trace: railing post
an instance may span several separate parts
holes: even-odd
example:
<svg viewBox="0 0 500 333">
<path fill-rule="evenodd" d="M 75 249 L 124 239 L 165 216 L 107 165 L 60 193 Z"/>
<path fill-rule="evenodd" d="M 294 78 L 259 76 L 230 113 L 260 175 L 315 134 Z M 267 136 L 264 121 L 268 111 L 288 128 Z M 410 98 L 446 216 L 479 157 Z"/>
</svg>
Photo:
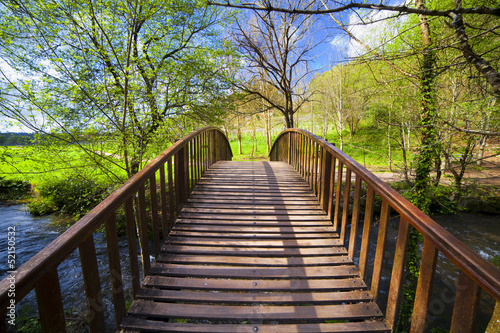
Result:
<svg viewBox="0 0 500 333">
<path fill-rule="evenodd" d="M 176 199 L 174 195 L 173 170 L 172 172 L 172 158 L 167 159 L 167 170 L 168 182 L 169 204 L 169 224 L 168 231 L 170 231 L 174 223 L 176 218 L 176 214 L 178 207 L 176 204 Z"/>
<path fill-rule="evenodd" d="M 119 248 L 116 224 L 116 218 L 114 214 L 105 222 L 106 237 L 109 266 L 109 272 L 111 280 L 115 319 L 115 322 L 118 328 L 122 319 L 125 315 L 126 311 L 123 287 Z"/>
<path fill-rule="evenodd" d="M 154 249 L 154 256 L 156 257 L 159 255 L 161 246 L 160 241 L 159 228 L 158 203 L 157 199 L 156 182 L 155 174 L 154 173 L 149 177 L 150 197 L 150 209 L 152 224 L 152 229 Z"/>
<path fill-rule="evenodd" d="M 395 327 L 399 308 L 404 271 L 405 259 L 408 242 L 409 238 L 410 224 L 405 218 L 401 217 L 398 232 L 398 237 L 396 243 L 396 249 L 393 262 L 393 267 L 391 276 L 386 315 L 386 319 L 391 326 L 393 332 Z"/>
<path fill-rule="evenodd" d="M 137 249 L 136 226 L 133 209 L 133 200 L 130 196 L 125 202 L 124 207 L 125 209 L 126 227 L 127 240 L 129 256 L 130 272 L 132 279 L 132 291 L 134 299 L 136 294 L 140 288 L 140 279 L 138 257 Z"/>
<path fill-rule="evenodd" d="M 438 252 L 434 244 L 426 237 L 424 241 L 419 275 L 416 292 L 411 324 L 411 333 L 423 333 L 425 330 L 426 319 L 428 310 L 436 266 Z"/>
<path fill-rule="evenodd" d="M 361 179 L 357 174 L 356 177 L 355 184 L 354 199 L 352 213 L 352 219 L 351 224 L 350 235 L 348 255 L 354 259 L 355 246 L 359 219 L 360 202 L 361 192 Z"/>
<path fill-rule="evenodd" d="M 145 191 L 145 186 L 143 183 L 138 190 L 139 212 L 138 217 L 139 215 L 138 227 L 140 244 L 144 275 L 146 275 L 149 270 L 151 266 L 150 261 L 150 255 L 148 235 L 147 218 L 146 206 Z"/>
<path fill-rule="evenodd" d="M 53 332 L 55 333 L 66 332 L 66 325 L 62 299 L 57 269 L 56 267 L 42 277 L 35 287 L 37 301 L 39 310 L 40 320 L 43 332 Z"/>
<path fill-rule="evenodd" d="M 378 298 L 380 287 L 380 282 L 382 273 L 383 259 L 386 243 L 388 226 L 388 222 L 390 214 L 390 207 L 387 201 L 383 198 L 380 217 L 378 234 L 374 264 L 372 278 L 372 283 L 371 288 L 375 302 Z"/>
<path fill-rule="evenodd" d="M 160 193 L 161 199 L 162 221 L 162 232 L 163 240 L 165 240 L 168 235 L 169 231 L 167 215 L 168 215 L 166 191 L 166 184 L 165 169 L 165 165 L 164 163 L 160 169 Z"/>
<path fill-rule="evenodd" d="M 105 321 L 104 312 L 98 267 L 94 242 L 92 234 L 79 246 L 79 250 L 86 295 L 87 301 L 88 317 L 90 329 L 90 332 L 105 332 Z"/>
<path fill-rule="evenodd" d="M 480 297 L 480 288 L 467 274 L 462 271 L 460 271 L 454 305 L 450 332 L 472 333 L 474 331 L 476 315 Z"/>
<path fill-rule="evenodd" d="M 349 212 L 349 201 L 350 197 L 351 179 L 351 170 L 347 167 L 346 166 L 345 178 L 344 197 L 343 206 L 342 219 L 340 235 L 340 239 L 342 244 L 345 244 L 345 240 L 347 224 Z"/>
<path fill-rule="evenodd" d="M 324 157 L 323 160 L 323 166 L 322 170 L 323 178 L 323 183 L 321 199 L 321 206 L 326 213 L 327 211 L 329 219 L 331 214 L 329 210 L 329 204 L 331 201 L 331 186 L 330 186 L 332 179 L 332 155 L 324 149 L 323 152 Z"/>
</svg>

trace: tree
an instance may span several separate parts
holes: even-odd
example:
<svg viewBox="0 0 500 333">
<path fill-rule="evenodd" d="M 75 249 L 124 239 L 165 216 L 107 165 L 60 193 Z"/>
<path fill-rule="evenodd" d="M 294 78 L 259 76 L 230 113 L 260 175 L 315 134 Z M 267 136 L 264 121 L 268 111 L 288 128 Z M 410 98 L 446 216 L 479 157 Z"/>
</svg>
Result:
<svg viewBox="0 0 500 333">
<path fill-rule="evenodd" d="M 305 78 L 310 72 L 308 64 L 311 59 L 311 51 L 318 42 L 312 43 L 311 37 L 315 20 L 313 16 L 273 12 L 263 12 L 255 10 L 252 14 L 247 25 L 243 25 L 240 21 L 232 35 L 239 50 L 243 55 L 247 63 L 245 67 L 244 82 L 262 82 L 280 93 L 274 99 L 258 90 L 256 84 L 239 86 L 247 93 L 258 96 L 263 99 L 270 105 L 281 112 L 284 117 L 287 128 L 294 127 L 294 115 L 308 99 L 309 95 L 305 89 Z M 291 1 L 285 0 L 282 5 L 293 5 Z"/>
<path fill-rule="evenodd" d="M 144 160 L 155 151 L 154 143 L 158 133 L 164 133 L 176 122 L 183 128 L 185 124 L 175 121 L 179 117 L 189 117 L 204 122 L 210 122 L 221 113 L 225 106 L 223 96 L 229 87 L 228 78 L 236 60 L 231 44 L 220 37 L 221 27 L 231 23 L 230 14 L 222 14 L 217 8 L 208 8 L 200 2 L 188 0 L 177 0 L 167 3 L 155 0 L 137 0 L 128 2 L 92 0 L 86 2 L 58 1 L 2 0 L 1 5 L 1 58 L 16 71 L 25 75 L 15 80 L 4 72 L 0 83 L 7 96 L 0 101 L 3 114 L 38 132 L 49 133 L 60 140 L 77 145 L 113 180 L 123 182 L 121 175 L 110 172 L 109 164 L 119 166 L 129 177 L 140 169 Z M 116 161 L 115 156 L 121 157 L 121 162 Z M 105 155 L 102 148 L 108 149 Z"/>
</svg>

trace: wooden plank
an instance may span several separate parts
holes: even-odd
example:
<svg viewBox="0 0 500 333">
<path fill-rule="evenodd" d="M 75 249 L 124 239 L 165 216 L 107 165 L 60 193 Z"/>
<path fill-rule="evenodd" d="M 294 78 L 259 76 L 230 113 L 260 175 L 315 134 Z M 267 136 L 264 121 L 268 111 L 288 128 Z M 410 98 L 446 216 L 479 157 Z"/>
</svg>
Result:
<svg viewBox="0 0 500 333">
<path fill-rule="evenodd" d="M 248 292 L 220 292 L 164 290 L 153 288 L 143 288 L 136 297 L 145 300 L 168 302 L 179 302 L 202 303 L 212 302 L 230 304 L 261 304 L 288 305 L 295 304 L 299 305 L 308 304 L 331 304 L 352 303 L 369 302 L 373 299 L 370 292 L 366 291 L 319 292 L 315 293 L 307 293 L 303 292 L 291 293 L 270 293 Z"/>
<path fill-rule="evenodd" d="M 207 255 L 202 254 L 198 255 L 180 254 L 166 253 L 161 255 L 157 258 L 157 262 L 174 263 L 207 264 L 212 264 L 244 266 L 269 267 L 292 267 L 297 266 L 346 265 L 353 264 L 352 259 L 347 256 L 341 255 L 321 257 L 271 257 L 241 256 Z"/>
<path fill-rule="evenodd" d="M 212 265 L 209 266 L 192 264 L 188 265 L 178 264 L 155 263 L 151 268 L 150 275 L 156 275 L 178 277 L 195 277 L 218 278 L 259 279 L 297 279 L 320 278 L 346 278 L 359 276 L 359 272 L 354 265 L 344 266 L 329 266 L 287 267 L 282 268 L 270 267 L 240 267 L 234 266 Z"/>
<path fill-rule="evenodd" d="M 149 332 L 193 332 L 216 333 L 253 333 L 257 332 L 262 333 L 292 333 L 315 332 L 345 333 L 362 332 L 390 332 L 388 325 L 383 321 L 375 320 L 371 320 L 356 322 L 328 323 L 302 324 L 263 324 L 259 323 L 251 324 L 204 324 L 182 323 L 149 320 L 137 318 L 126 318 L 123 323 L 122 327 L 129 330 L 146 330 Z"/>
<path fill-rule="evenodd" d="M 225 231 L 223 232 L 214 232 L 200 231 L 198 230 L 194 231 L 190 231 L 174 230 L 171 232 L 171 236 L 176 237 L 202 237 L 206 238 L 211 237 L 216 238 L 245 239 L 282 239 L 286 239 L 290 240 L 297 239 L 329 239 L 338 238 L 338 234 L 334 233 L 303 233 L 299 234 L 291 233 L 245 233 L 233 233 Z"/>
<path fill-rule="evenodd" d="M 219 216 L 227 214 L 250 215 L 302 215 L 325 215 L 321 209 L 305 209 L 305 208 L 293 210 L 285 209 L 247 209 L 241 208 L 241 209 L 230 207 L 232 208 L 206 208 L 184 207 L 183 211 L 182 216 L 184 216 L 188 213 L 207 214 L 214 214 Z M 325 216 L 326 220 L 328 218 Z"/>
<path fill-rule="evenodd" d="M 213 291 L 239 291 L 280 292 L 278 291 L 297 292 L 301 291 L 314 292 L 323 291 L 362 290 L 366 290 L 366 285 L 364 281 L 358 278 L 338 279 L 286 279 L 264 280 L 248 279 L 230 280 L 218 279 L 196 278 L 187 278 L 156 276 L 148 276 L 143 280 L 143 285 L 148 287 L 164 289 L 183 289 Z"/>
<path fill-rule="evenodd" d="M 228 201 L 220 203 L 213 203 L 209 201 L 205 202 L 193 202 L 191 199 L 185 206 L 186 209 L 196 209 L 205 208 L 214 209 L 237 209 L 268 210 L 284 210 L 288 211 L 299 210 L 313 210 L 317 212 L 315 213 L 321 212 L 321 208 L 316 202 L 312 201 L 312 204 L 294 204 L 290 202 L 288 204 L 284 204 L 278 201 L 275 201 L 275 204 L 265 203 L 266 202 L 256 204 L 254 200 L 250 203 L 239 203 L 236 201 L 232 202 Z"/>
<path fill-rule="evenodd" d="M 231 255 L 238 256 L 250 254 L 256 256 L 299 256 L 297 255 L 306 256 L 322 256 L 341 255 L 348 254 L 344 247 L 339 247 L 299 248 L 275 248 L 253 247 L 248 247 L 244 248 L 238 247 L 229 247 L 225 246 L 217 247 L 189 245 L 165 245 L 162 249 L 163 252 L 198 254 L 205 254 L 210 253 L 214 255 Z"/>
<path fill-rule="evenodd" d="M 136 300 L 129 309 L 129 314 L 133 316 L 140 316 L 146 313 L 148 317 L 163 318 L 201 319 L 210 320 L 264 320 L 281 321 L 285 320 L 306 321 L 312 321 L 319 322 L 327 320 L 352 320 L 367 319 L 377 317 L 381 317 L 382 313 L 374 303 L 360 304 L 329 305 L 303 306 L 264 306 L 250 307 L 222 305 L 180 304 L 174 304 Z"/>
<path fill-rule="evenodd" d="M 327 216 L 323 214 L 311 215 L 278 215 L 270 214 L 268 215 L 264 214 L 244 215 L 222 214 L 218 215 L 214 215 L 207 213 L 181 212 L 180 218 L 184 221 L 188 219 L 209 219 L 213 221 L 225 220 L 240 221 L 283 221 L 295 221 L 305 223 L 309 221 L 328 221 Z"/>
<path fill-rule="evenodd" d="M 245 248 L 248 247 L 258 248 L 262 247 L 269 248 L 314 248 L 338 246 L 341 244 L 338 239 L 318 239 L 314 240 L 304 239 L 285 239 L 281 240 L 263 239 L 242 240 L 227 238 L 229 239 L 221 238 L 210 238 L 188 237 L 171 237 L 166 241 L 170 244 L 196 245 L 201 246 L 220 246 Z"/>
<path fill-rule="evenodd" d="M 263 234 L 270 233 L 285 234 L 292 233 L 298 235 L 306 233 L 306 234 L 313 233 L 333 233 L 334 231 L 330 225 L 325 224 L 325 226 L 308 226 L 304 227 L 296 226 L 260 226 L 256 228 L 252 226 L 219 225 L 205 225 L 177 223 L 173 230 L 178 231 L 209 232 L 239 233 L 248 233 Z M 338 234 L 334 234 L 338 237 Z"/>
<path fill-rule="evenodd" d="M 257 227 L 300 227 L 313 226 L 326 227 L 331 226 L 330 222 L 326 220 L 318 218 L 304 221 L 300 219 L 280 218 L 271 219 L 271 218 L 260 217 L 257 219 L 237 219 L 233 218 L 219 219 L 185 218 L 178 219 L 178 223 L 186 224 L 207 225 L 217 225 L 222 226 L 226 225 L 233 226 L 249 226 L 251 225 Z"/>
</svg>

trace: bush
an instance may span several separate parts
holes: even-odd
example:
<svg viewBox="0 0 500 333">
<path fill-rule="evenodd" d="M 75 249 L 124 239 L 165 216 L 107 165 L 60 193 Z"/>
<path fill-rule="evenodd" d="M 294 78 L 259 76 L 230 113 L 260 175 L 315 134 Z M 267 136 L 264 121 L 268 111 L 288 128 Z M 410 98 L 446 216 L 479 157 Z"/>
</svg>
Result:
<svg viewBox="0 0 500 333">
<path fill-rule="evenodd" d="M 66 179 L 57 179 L 37 186 L 38 197 L 31 200 L 28 206 L 30 212 L 34 215 L 43 215 L 55 212 L 74 216 L 77 219 L 84 215 L 99 203 L 109 194 L 109 188 L 97 183 L 93 180 L 85 176 L 71 176 Z"/>
<path fill-rule="evenodd" d="M 30 182 L 7 179 L 0 177 L 0 200 L 16 200 L 25 199 L 29 197 L 31 186 Z"/>
</svg>

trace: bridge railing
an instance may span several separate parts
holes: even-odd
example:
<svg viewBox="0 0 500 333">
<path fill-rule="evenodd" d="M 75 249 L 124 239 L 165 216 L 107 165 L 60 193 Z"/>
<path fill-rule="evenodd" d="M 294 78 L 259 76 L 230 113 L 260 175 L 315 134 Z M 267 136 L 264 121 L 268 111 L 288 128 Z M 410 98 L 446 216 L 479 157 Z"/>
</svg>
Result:
<svg viewBox="0 0 500 333">
<path fill-rule="evenodd" d="M 207 127 L 196 131 L 179 140 L 166 150 L 109 196 L 96 207 L 18 269 L 16 273 L 0 282 L 0 331 L 6 331 L 5 315 L 9 314 L 11 302 L 19 303 L 31 290 L 35 289 L 42 330 L 46 332 L 64 332 L 66 325 L 57 267 L 78 249 L 87 301 L 88 319 L 91 332 L 106 332 L 99 270 L 93 234 L 104 225 L 107 249 L 115 322 L 118 326 L 126 312 L 116 221 L 116 213 L 121 208 L 125 213 L 128 256 L 132 281 L 132 292 L 134 297 L 140 286 L 140 275 L 145 276 L 150 268 L 150 239 L 147 235 L 152 233 L 152 255 L 156 256 L 160 253 L 161 239 L 167 236 L 182 206 L 187 200 L 189 193 L 207 169 L 214 163 L 220 160 L 231 160 L 232 152 L 226 137 L 221 131 L 213 127 Z M 139 255 L 142 259 L 142 265 L 138 262 Z"/>
<path fill-rule="evenodd" d="M 500 271 L 464 244 L 394 190 L 358 163 L 331 144 L 307 131 L 296 129 L 287 129 L 280 134 L 275 141 L 270 153 L 271 161 L 286 161 L 295 168 L 309 184 L 317 196 L 323 208 L 330 216 L 334 227 L 340 234 L 341 241 L 348 245 L 349 256 L 359 262 L 359 269 L 362 279 L 371 280 L 371 290 L 375 299 L 379 302 L 384 256 L 389 256 L 392 263 L 392 272 L 389 277 L 389 287 L 386 308 L 386 320 L 394 327 L 398 315 L 404 280 L 405 257 L 411 228 L 415 228 L 424 238 L 421 255 L 420 270 L 411 324 L 411 332 L 424 332 L 438 256 L 438 252 L 450 259 L 460 272 L 458 278 L 451 323 L 451 332 L 473 332 L 481 289 L 485 291 L 495 299 L 500 302 Z M 391 210 L 396 212 L 400 217 L 395 250 L 387 248 L 388 225 Z M 375 195 L 382 199 L 377 238 L 370 237 L 374 214 Z M 368 265 L 371 269 L 371 276 L 368 276 Z M 364 202 L 364 215 L 360 210 Z"/>
</svg>

